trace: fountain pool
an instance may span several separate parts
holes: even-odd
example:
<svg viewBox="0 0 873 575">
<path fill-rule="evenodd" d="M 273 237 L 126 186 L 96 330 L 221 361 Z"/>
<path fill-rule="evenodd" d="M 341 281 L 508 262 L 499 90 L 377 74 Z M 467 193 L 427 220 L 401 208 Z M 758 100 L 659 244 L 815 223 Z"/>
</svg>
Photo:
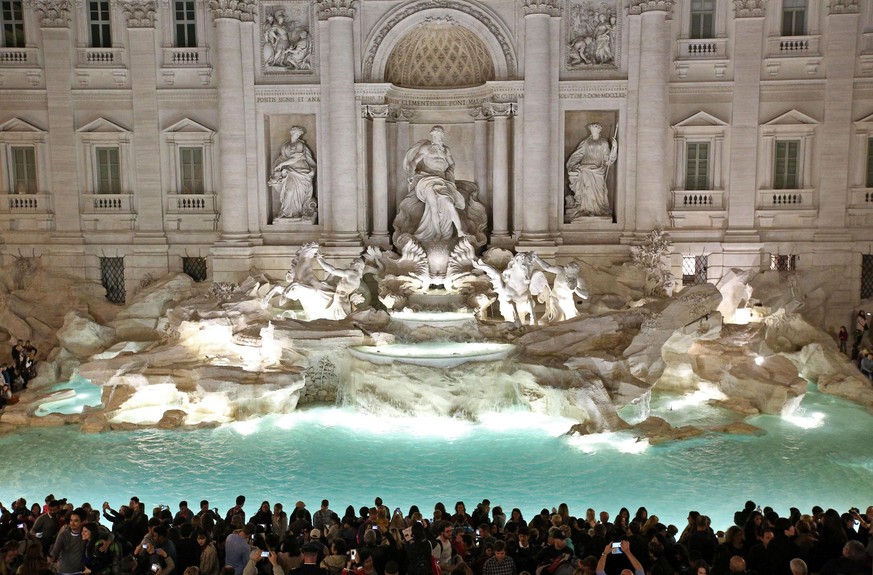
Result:
<svg viewBox="0 0 873 575">
<path fill-rule="evenodd" d="M 568 422 L 516 411 L 482 415 L 477 425 L 447 418 L 391 419 L 338 407 L 304 409 L 293 413 L 193 431 L 140 430 L 88 435 L 66 428 L 34 428 L 0 437 L 0 502 L 19 496 L 38 502 L 49 492 L 79 502 L 122 504 L 134 493 L 150 506 L 206 499 L 223 510 L 231 506 L 236 494 L 245 493 L 253 510 L 263 500 L 293 505 L 299 498 L 314 509 L 322 497 L 330 498 L 334 510 L 370 504 L 378 494 L 391 507 L 407 508 L 414 502 L 427 512 L 439 500 L 450 506 L 462 498 L 469 506 L 485 497 L 506 510 L 520 506 L 526 517 L 564 501 L 579 516 L 588 506 L 614 514 L 624 505 L 632 511 L 642 504 L 664 521 L 682 525 L 689 508 L 710 514 L 716 528 L 727 528 L 734 512 L 749 498 L 787 514 L 790 505 L 807 512 L 814 503 L 844 511 L 873 504 L 873 462 L 869 447 L 873 418 L 863 407 L 823 394 L 812 387 L 793 417 L 757 416 L 748 421 L 768 432 L 763 436 L 709 435 L 685 441 L 650 446 L 625 432 L 566 438 Z M 656 395 L 650 400 L 651 411 L 674 424 L 710 425 L 736 418 L 721 409 L 674 396 Z"/>
</svg>

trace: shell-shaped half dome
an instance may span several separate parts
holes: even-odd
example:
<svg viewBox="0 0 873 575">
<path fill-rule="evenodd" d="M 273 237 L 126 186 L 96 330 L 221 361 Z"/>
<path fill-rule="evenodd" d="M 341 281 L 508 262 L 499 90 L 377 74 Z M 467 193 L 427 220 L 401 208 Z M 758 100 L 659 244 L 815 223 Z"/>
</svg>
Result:
<svg viewBox="0 0 873 575">
<path fill-rule="evenodd" d="M 385 71 L 385 81 L 402 87 L 419 88 L 458 87 L 480 85 L 494 78 L 495 74 L 493 61 L 484 43 L 470 30 L 449 19 L 439 19 L 424 22 L 401 39 L 393 49 L 388 59 Z"/>
</svg>

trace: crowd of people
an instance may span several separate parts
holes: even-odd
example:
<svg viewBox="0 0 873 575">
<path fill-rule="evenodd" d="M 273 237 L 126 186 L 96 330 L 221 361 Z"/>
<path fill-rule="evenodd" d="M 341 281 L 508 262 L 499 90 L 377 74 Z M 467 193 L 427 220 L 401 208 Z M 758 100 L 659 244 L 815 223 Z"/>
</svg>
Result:
<svg viewBox="0 0 873 575">
<path fill-rule="evenodd" d="M 9 404 L 16 403 L 18 398 L 15 394 L 27 388 L 28 382 L 36 376 L 36 362 L 37 350 L 30 340 L 24 340 L 18 339 L 11 349 L 11 363 L 0 363 L 0 409 Z"/>
<path fill-rule="evenodd" d="M 377 497 L 372 507 L 347 507 L 342 516 L 332 510 L 327 499 L 313 513 L 300 501 L 287 512 L 281 503 L 264 502 L 249 516 L 244 495 L 238 497 L 234 506 L 222 515 L 204 499 L 195 511 L 183 500 L 175 511 L 163 504 L 148 512 L 136 496 L 116 510 L 106 501 L 99 510 L 84 502 L 79 507 L 50 495 L 43 506 L 18 499 L 8 509 L 0 503 L 0 575 L 319 575 L 727 575 L 747 573 L 762 575 L 846 575 L 871 573 L 873 505 L 863 514 L 854 508 L 845 513 L 814 507 L 808 515 L 793 507 L 788 518 L 749 501 L 725 531 L 714 531 L 707 516 L 691 510 L 685 526 L 665 525 L 641 506 L 633 516 L 624 508 L 615 516 L 589 508 L 581 517 L 572 517 L 565 503 L 526 519 L 517 507 L 507 513 L 485 498 L 469 513 L 461 500 L 449 510 L 440 502 L 426 515 L 417 507 L 391 510 Z"/>
</svg>

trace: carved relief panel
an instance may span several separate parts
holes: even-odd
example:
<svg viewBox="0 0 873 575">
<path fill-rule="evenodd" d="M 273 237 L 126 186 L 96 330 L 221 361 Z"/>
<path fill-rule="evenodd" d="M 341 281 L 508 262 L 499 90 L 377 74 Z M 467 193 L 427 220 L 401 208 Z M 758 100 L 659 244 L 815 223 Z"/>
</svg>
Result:
<svg viewBox="0 0 873 575">
<path fill-rule="evenodd" d="M 261 62 L 263 72 L 269 74 L 292 74 L 307 75 L 312 74 L 314 42 L 312 34 L 312 19 L 310 3 L 305 0 L 297 1 L 269 2 L 261 4 L 260 32 Z"/>
<path fill-rule="evenodd" d="M 617 68 L 619 64 L 620 36 L 620 21 L 618 17 L 617 0 L 569 0 L 565 14 L 564 59 L 565 69 L 569 71 L 579 71 L 605 69 L 610 70 Z"/>
</svg>

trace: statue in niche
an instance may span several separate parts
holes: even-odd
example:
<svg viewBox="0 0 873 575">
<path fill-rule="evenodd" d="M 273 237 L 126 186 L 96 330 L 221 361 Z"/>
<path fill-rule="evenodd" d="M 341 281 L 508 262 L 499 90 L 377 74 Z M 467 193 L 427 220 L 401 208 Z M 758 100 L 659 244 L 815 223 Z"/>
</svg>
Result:
<svg viewBox="0 0 873 575">
<path fill-rule="evenodd" d="M 616 161 L 618 146 L 615 134 L 610 143 L 600 137 L 603 128 L 601 124 L 595 122 L 588 125 L 589 136 L 580 143 L 567 162 L 569 185 L 574 194 L 565 197 L 565 221 L 569 223 L 580 217 L 612 217 L 612 212 L 608 197 L 607 182 L 609 167 Z"/>
<path fill-rule="evenodd" d="M 290 139 L 283 143 L 280 149 L 280 154 L 273 165 L 272 175 L 267 184 L 279 193 L 280 204 L 275 219 L 310 220 L 314 221 L 316 215 L 317 203 L 314 197 L 314 180 L 316 173 L 316 163 L 311 150 L 302 138 L 305 131 L 301 126 L 293 126 L 290 131 Z"/>
<path fill-rule="evenodd" d="M 617 35 L 617 18 L 615 6 L 605 2 L 598 4 L 591 1 L 584 3 L 576 1 L 570 3 L 567 20 L 567 66 L 571 69 L 577 68 L 615 66 Z"/>
<path fill-rule="evenodd" d="M 465 235 L 460 219 L 459 210 L 463 210 L 467 204 L 455 185 L 454 170 L 454 162 L 449 148 L 444 142 L 445 133 L 441 126 L 434 126 L 430 132 L 430 140 L 420 140 L 407 153 L 404 160 L 404 169 L 408 175 L 410 189 L 424 205 L 424 210 L 417 228 L 413 234 L 415 238 L 421 241 L 444 240 L 456 236 L 461 237 Z"/>
<path fill-rule="evenodd" d="M 457 277 L 457 270 L 469 266 L 470 253 L 485 243 L 484 229 L 487 222 L 487 211 L 478 199 L 479 188 L 475 183 L 454 178 L 455 163 L 449 147 L 445 142 L 445 130 L 440 126 L 432 126 L 429 138 L 415 143 L 406 153 L 403 166 L 408 178 L 407 196 L 400 203 L 394 223 L 393 244 L 401 249 L 410 241 L 422 246 L 421 256 L 428 262 L 430 280 L 434 283 L 444 283 L 448 289 Z"/>
<path fill-rule="evenodd" d="M 265 16 L 265 28 L 263 32 L 263 45 L 264 65 L 269 68 L 283 68 L 287 70 L 311 70 L 311 40 L 307 26 L 298 23 L 294 20 L 286 23 L 287 18 L 284 9 L 277 9 Z"/>
</svg>

